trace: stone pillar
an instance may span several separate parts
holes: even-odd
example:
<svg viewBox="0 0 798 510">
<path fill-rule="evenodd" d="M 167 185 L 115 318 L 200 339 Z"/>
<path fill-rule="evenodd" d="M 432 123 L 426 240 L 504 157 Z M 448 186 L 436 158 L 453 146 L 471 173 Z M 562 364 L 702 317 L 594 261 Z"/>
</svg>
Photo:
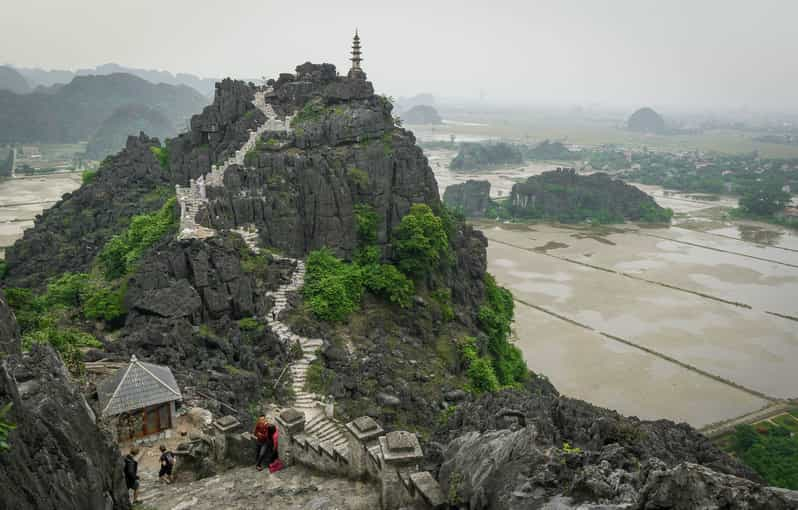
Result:
<svg viewBox="0 0 798 510">
<path fill-rule="evenodd" d="M 423 452 L 415 434 L 405 431 L 393 431 L 379 438 L 382 457 L 381 486 L 382 510 L 393 510 L 412 505 L 414 498 L 408 488 L 410 484 L 410 475 L 418 471 L 418 466 L 423 457 Z"/>
<path fill-rule="evenodd" d="M 294 408 L 289 408 L 281 412 L 275 419 L 279 433 L 278 445 L 279 451 L 279 456 L 282 460 L 284 464 L 288 465 L 293 462 L 292 439 L 298 435 L 303 433 L 305 429 L 305 414 Z"/>
<path fill-rule="evenodd" d="M 352 477 L 357 478 L 364 477 L 369 472 L 368 463 L 372 462 L 369 456 L 368 448 L 378 446 L 377 438 L 382 435 L 384 431 L 378 423 L 370 417 L 364 416 L 347 423 L 345 426 L 350 458 L 350 473 Z M 371 471 L 375 476 L 379 469 L 374 469 Z"/>
</svg>

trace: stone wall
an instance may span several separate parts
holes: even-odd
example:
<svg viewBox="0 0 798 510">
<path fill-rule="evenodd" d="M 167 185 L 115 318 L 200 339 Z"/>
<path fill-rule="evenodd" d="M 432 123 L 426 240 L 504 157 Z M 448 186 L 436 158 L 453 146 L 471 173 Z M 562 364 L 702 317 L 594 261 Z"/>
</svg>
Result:
<svg viewBox="0 0 798 510">
<path fill-rule="evenodd" d="M 379 486 L 381 493 L 381 509 L 386 510 L 405 508 L 432 509 L 444 508 L 446 501 L 439 484 L 429 472 L 420 470 L 423 452 L 415 434 L 405 431 L 384 432 L 381 426 L 370 417 L 362 417 L 345 424 L 348 445 L 335 447 L 328 441 L 321 441 L 311 434 L 305 434 L 305 413 L 293 408 L 284 411 L 276 418 L 280 440 L 280 457 L 286 465 L 299 464 L 333 475 L 355 479 L 362 479 Z"/>
</svg>

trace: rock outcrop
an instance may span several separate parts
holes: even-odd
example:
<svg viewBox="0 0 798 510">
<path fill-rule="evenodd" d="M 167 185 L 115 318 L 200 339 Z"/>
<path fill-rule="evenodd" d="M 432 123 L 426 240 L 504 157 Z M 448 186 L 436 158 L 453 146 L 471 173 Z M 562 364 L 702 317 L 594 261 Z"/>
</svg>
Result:
<svg viewBox="0 0 798 510">
<path fill-rule="evenodd" d="M 19 331 L 13 311 L 9 307 L 2 289 L 0 289 L 0 358 L 8 354 L 19 354 L 20 350 L 20 340 Z"/>
<path fill-rule="evenodd" d="M 642 133 L 661 134 L 665 132 L 665 122 L 661 115 L 649 107 L 645 107 L 637 110 L 629 117 L 627 124 L 629 130 Z"/>
<path fill-rule="evenodd" d="M 439 125 L 443 124 L 443 120 L 437 110 L 433 106 L 425 105 L 417 105 L 402 113 L 402 119 L 406 124 L 429 125 Z"/>
<path fill-rule="evenodd" d="M 0 407 L 9 402 L 13 405 L 6 419 L 16 427 L 9 433 L 10 450 L 0 453 L 0 507 L 18 510 L 81 510 L 88 509 L 121 510 L 130 508 L 127 492 L 122 474 L 122 458 L 120 452 L 96 426 L 95 416 L 83 396 L 72 382 L 62 361 L 51 347 L 37 344 L 26 354 L 0 355 Z M 7 345 L 15 339 L 16 323 L 0 298 L 0 345 Z M 18 345 L 10 351 L 20 351 Z"/>
<path fill-rule="evenodd" d="M 5 251 L 9 274 L 4 278 L 10 287 L 41 287 L 49 277 L 64 273 L 86 271 L 94 258 L 110 238 L 119 232 L 132 216 L 156 210 L 162 206 L 172 186 L 169 174 L 159 163 L 150 148 L 160 147 L 159 141 L 142 134 L 137 137 L 129 137 L 125 149 L 103 163 L 93 182 L 63 196 L 62 200 L 36 218 L 34 227 L 25 231 L 23 237 Z"/>
<path fill-rule="evenodd" d="M 451 185 L 446 188 L 443 198 L 445 204 L 468 217 L 483 217 L 491 203 L 490 196 L 490 182 L 482 180 L 469 180 L 464 183 Z"/>
<path fill-rule="evenodd" d="M 220 401 L 244 410 L 249 403 L 264 395 L 275 398 L 276 380 L 289 359 L 287 349 L 264 324 L 271 304 L 266 294 L 288 276 L 293 268 L 266 255 L 255 259 L 239 237 L 232 235 L 208 240 L 166 241 L 145 258 L 130 280 L 125 298 L 128 315 L 119 339 L 108 346 L 109 352 L 91 354 L 94 358 L 109 357 L 125 360 L 133 353 L 154 363 L 171 366 L 181 387 L 198 388 Z"/>
<path fill-rule="evenodd" d="M 492 143 L 469 143 L 460 144 L 458 153 L 450 164 L 450 168 L 454 170 L 473 170 L 483 168 L 505 165 L 517 165 L 523 163 L 523 156 L 520 148 L 514 145 L 502 142 Z"/>
<path fill-rule="evenodd" d="M 512 189 L 509 205 L 510 213 L 519 218 L 538 218 L 551 219 L 563 222 L 597 221 L 602 223 L 630 221 L 669 221 L 670 216 L 666 210 L 657 205 L 653 198 L 636 187 L 615 179 L 604 173 L 596 173 L 588 175 L 580 175 L 573 169 L 558 169 L 529 177 L 526 182 L 515 184 Z"/>
<path fill-rule="evenodd" d="M 714 447 L 710 441 L 685 424 L 678 425 L 664 420 L 649 422 L 628 418 L 583 402 L 561 397 L 544 381 L 537 380 L 523 391 L 504 391 L 461 406 L 432 439 L 442 445 L 438 455 L 429 456 L 439 469 L 439 480 L 452 503 L 474 509 L 565 508 L 693 509 L 697 508 L 774 509 L 794 508 L 798 493 L 763 487 L 752 472 Z"/>
</svg>

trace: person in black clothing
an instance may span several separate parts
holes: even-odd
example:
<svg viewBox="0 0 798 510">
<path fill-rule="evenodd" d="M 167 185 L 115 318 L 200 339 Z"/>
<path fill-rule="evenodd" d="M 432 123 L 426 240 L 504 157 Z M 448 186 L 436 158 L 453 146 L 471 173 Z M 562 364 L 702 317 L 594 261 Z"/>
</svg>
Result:
<svg viewBox="0 0 798 510">
<path fill-rule="evenodd" d="M 169 484 L 172 483 L 172 472 L 174 464 L 174 455 L 170 450 L 169 452 L 163 444 L 160 447 L 161 454 L 160 461 L 159 479 Z"/>
<path fill-rule="evenodd" d="M 128 490 L 133 490 L 133 503 L 138 502 L 139 477 L 137 473 L 138 468 L 138 464 L 136 457 L 139 453 L 139 449 L 133 446 L 124 460 L 124 472 L 126 484 Z"/>
</svg>

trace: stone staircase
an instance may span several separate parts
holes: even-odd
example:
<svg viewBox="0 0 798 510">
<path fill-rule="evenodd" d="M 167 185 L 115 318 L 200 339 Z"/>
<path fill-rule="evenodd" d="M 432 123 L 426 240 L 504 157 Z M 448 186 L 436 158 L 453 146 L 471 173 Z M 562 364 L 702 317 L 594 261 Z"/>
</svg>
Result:
<svg viewBox="0 0 798 510">
<path fill-rule="evenodd" d="M 178 235 L 178 239 L 207 238 L 215 235 L 215 231 L 196 222 L 196 217 L 200 210 L 207 205 L 206 187 L 224 187 L 223 178 L 228 168 L 234 165 L 243 166 L 247 152 L 255 148 L 262 135 L 268 132 L 291 132 L 291 122 L 294 116 L 287 116 L 284 120 L 280 120 L 273 108 L 266 100 L 266 96 L 271 93 L 271 89 L 255 91 L 253 105 L 266 116 L 266 121 L 254 130 L 249 130 L 249 136 L 242 146 L 231 156 L 220 165 L 212 165 L 210 172 L 196 179 L 191 179 L 188 188 L 176 184 L 176 196 L 181 209 L 180 224 Z"/>
<path fill-rule="evenodd" d="M 274 305 L 267 318 L 267 323 L 272 330 L 285 345 L 299 345 L 302 350 L 302 358 L 288 366 L 291 374 L 294 397 L 293 407 L 305 413 L 308 420 L 305 427 L 306 434 L 314 436 L 322 443 L 328 443 L 331 448 L 345 449 L 347 443 L 342 424 L 327 417 L 320 406 L 319 395 L 306 391 L 307 373 L 310 363 L 317 359 L 317 351 L 323 344 L 323 340 L 304 337 L 293 333 L 288 326 L 279 319 L 280 315 L 288 306 L 288 293 L 300 291 L 303 285 L 306 269 L 304 261 L 282 257 L 286 260 L 291 260 L 296 266 L 290 281 L 269 294 L 274 300 Z M 257 244 L 259 236 L 256 229 L 243 227 L 232 230 L 239 234 L 252 251 L 259 254 L 260 250 Z"/>
</svg>

